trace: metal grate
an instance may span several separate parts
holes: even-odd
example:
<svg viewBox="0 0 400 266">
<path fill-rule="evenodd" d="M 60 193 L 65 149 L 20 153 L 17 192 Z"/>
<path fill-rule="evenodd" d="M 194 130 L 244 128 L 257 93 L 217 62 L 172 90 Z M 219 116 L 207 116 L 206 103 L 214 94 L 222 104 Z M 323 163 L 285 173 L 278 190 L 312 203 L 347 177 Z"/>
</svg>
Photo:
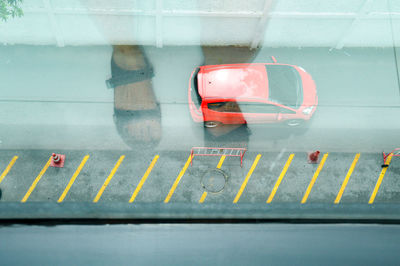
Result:
<svg viewBox="0 0 400 266">
<path fill-rule="evenodd" d="M 191 166 L 193 163 L 193 158 L 196 156 L 225 156 L 236 157 L 240 157 L 241 161 L 241 168 L 242 166 L 243 158 L 246 151 L 248 151 L 244 148 L 228 148 L 208 147 L 193 147 L 191 150 Z"/>
</svg>

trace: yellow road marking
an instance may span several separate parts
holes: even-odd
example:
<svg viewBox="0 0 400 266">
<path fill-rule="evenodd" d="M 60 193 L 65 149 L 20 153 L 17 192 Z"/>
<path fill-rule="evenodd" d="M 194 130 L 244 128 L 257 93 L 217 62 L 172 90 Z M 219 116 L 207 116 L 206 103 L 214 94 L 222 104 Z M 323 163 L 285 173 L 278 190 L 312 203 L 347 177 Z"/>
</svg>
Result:
<svg viewBox="0 0 400 266">
<path fill-rule="evenodd" d="M 2 182 L 5 177 L 11 169 L 15 162 L 18 158 L 18 156 L 14 156 L 13 158 L 8 165 L 1 175 L 0 178 L 0 183 Z"/>
<path fill-rule="evenodd" d="M 226 155 L 223 155 L 220 159 L 218 164 L 217 167 L 219 169 L 221 168 L 224 161 L 226 157 Z M 204 191 L 199 201 L 199 203 L 203 203 L 207 195 L 207 191 Z"/>
<path fill-rule="evenodd" d="M 67 194 L 74 182 L 77 177 L 84 166 L 86 162 L 89 158 L 89 155 L 86 155 L 83 159 L 73 175 L 70 180 L 67 186 L 62 194 L 58 200 L 59 203 L 63 201 Z"/>
<path fill-rule="evenodd" d="M 270 203 L 273 199 L 281 182 L 287 171 L 294 157 L 294 154 L 291 154 L 288 159 L 279 177 L 276 182 L 274 187 L 267 200 L 266 203 Z"/>
<path fill-rule="evenodd" d="M 388 168 L 389 167 L 384 167 L 381 172 L 374 189 L 372 194 L 370 198 L 368 203 L 371 204 L 373 203 L 383 179 L 386 172 Z M 385 162 L 383 162 L 389 166 L 392 158 L 392 156 L 394 154 L 390 154 L 387 158 Z"/>
<path fill-rule="evenodd" d="M 239 190 L 233 202 L 234 203 L 236 204 L 239 200 L 251 176 L 261 157 L 261 154 L 258 154 L 251 167 L 248 173 Z"/>
<path fill-rule="evenodd" d="M 135 202 L 134 201 L 136 197 L 146 180 L 153 168 L 157 161 L 159 157 L 159 155 L 156 155 L 153 159 L 151 163 L 139 183 L 131 197 L 129 201 L 129 203 Z"/>
<path fill-rule="evenodd" d="M 95 203 L 97 203 L 99 200 L 102 194 L 109 183 L 119 167 L 123 160 L 124 160 L 125 156 L 126 155 L 122 155 L 117 162 L 107 178 L 96 196 L 93 201 Z"/>
<path fill-rule="evenodd" d="M 312 179 L 301 201 L 302 204 L 306 203 L 307 199 L 318 176 L 323 167 L 326 160 L 328 156 L 328 153 L 325 153 L 315 173 L 314 174 Z"/>
<path fill-rule="evenodd" d="M 178 184 L 183 176 L 189 165 L 192 159 L 191 155 L 190 154 L 184 166 L 176 179 L 167 196 L 164 201 L 164 203 L 168 203 L 174 192 Z"/>
<path fill-rule="evenodd" d="M 207 195 L 207 191 L 204 191 L 199 201 L 199 203 L 203 203 Z"/>
<path fill-rule="evenodd" d="M 334 202 L 336 204 L 338 204 L 340 201 L 346 187 L 349 180 L 356 165 L 359 159 L 360 155 L 360 153 L 357 153 L 346 176 L 344 180 L 336 198 Z"/>
<path fill-rule="evenodd" d="M 223 155 L 223 157 L 222 155 L 218 164 L 217 167 L 219 170 L 221 168 L 224 161 L 226 157 L 226 155 Z"/>
<path fill-rule="evenodd" d="M 34 181 L 25 195 L 21 201 L 22 203 L 26 202 L 30 195 L 33 191 L 37 184 L 48 168 L 51 162 L 52 158 L 51 156 L 39 174 Z"/>
</svg>

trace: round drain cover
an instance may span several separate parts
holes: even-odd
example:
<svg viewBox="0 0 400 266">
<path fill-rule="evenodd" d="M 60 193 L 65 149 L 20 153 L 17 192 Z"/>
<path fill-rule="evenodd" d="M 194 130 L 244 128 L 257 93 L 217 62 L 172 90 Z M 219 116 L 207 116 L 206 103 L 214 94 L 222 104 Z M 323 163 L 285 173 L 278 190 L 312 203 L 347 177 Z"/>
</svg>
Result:
<svg viewBox="0 0 400 266">
<path fill-rule="evenodd" d="M 201 179 L 201 184 L 204 189 L 208 192 L 215 193 L 217 193 L 223 190 L 227 181 L 228 181 L 228 177 L 227 173 L 220 169 L 216 168 L 215 169 L 211 169 L 207 170 Z"/>
</svg>

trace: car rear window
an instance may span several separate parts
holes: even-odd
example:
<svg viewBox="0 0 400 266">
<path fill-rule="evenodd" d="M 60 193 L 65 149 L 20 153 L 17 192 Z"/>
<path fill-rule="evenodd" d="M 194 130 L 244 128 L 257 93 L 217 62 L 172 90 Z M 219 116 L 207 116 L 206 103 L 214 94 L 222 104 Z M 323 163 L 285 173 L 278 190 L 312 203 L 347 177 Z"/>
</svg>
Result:
<svg viewBox="0 0 400 266">
<path fill-rule="evenodd" d="M 197 108 L 200 108 L 202 101 L 202 99 L 200 95 L 199 96 L 198 87 L 198 73 L 200 69 L 201 68 L 197 68 L 193 76 L 191 84 L 191 96 L 192 100 L 195 104 Z"/>
<path fill-rule="evenodd" d="M 229 102 L 218 102 L 208 103 L 208 108 L 211 110 L 219 112 L 231 112 L 240 113 L 242 112 L 237 102 L 231 101 L 227 101 Z"/>
<path fill-rule="evenodd" d="M 284 65 L 266 65 L 266 69 L 268 77 L 269 100 L 275 102 L 294 108 L 298 108 L 301 104 L 303 99 L 302 85 L 300 76 L 296 69 L 290 66 Z"/>
</svg>

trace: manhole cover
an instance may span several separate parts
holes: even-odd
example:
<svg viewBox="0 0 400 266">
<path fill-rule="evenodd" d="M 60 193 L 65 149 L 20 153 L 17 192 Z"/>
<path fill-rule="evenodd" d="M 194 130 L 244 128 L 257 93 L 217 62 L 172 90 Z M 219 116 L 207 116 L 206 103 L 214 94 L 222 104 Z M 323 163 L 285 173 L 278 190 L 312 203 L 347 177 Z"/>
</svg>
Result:
<svg viewBox="0 0 400 266">
<path fill-rule="evenodd" d="M 228 181 L 228 177 L 227 173 L 220 169 L 216 168 L 215 169 L 211 169 L 207 170 L 201 179 L 201 184 L 204 189 L 209 192 L 213 193 L 217 193 L 223 190 L 227 181 Z"/>
</svg>

